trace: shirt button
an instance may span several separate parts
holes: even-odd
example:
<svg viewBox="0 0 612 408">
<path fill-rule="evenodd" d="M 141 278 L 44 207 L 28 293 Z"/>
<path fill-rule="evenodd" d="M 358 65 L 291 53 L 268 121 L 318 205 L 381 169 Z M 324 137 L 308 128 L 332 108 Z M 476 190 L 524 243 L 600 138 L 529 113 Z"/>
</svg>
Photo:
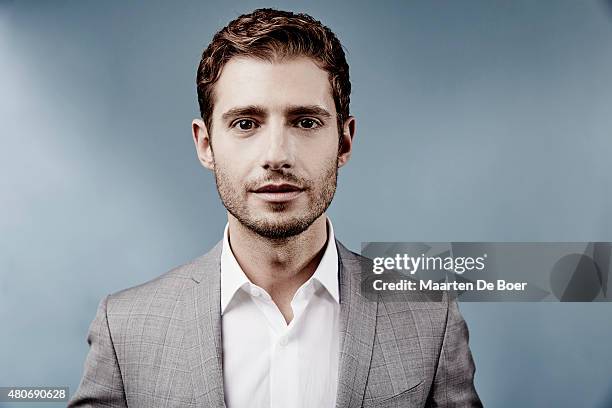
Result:
<svg viewBox="0 0 612 408">
<path fill-rule="evenodd" d="M 258 288 L 252 287 L 250 290 L 251 295 L 255 297 L 256 297 L 260 296 L 260 292 Z"/>
<path fill-rule="evenodd" d="M 283 347 L 287 346 L 288 342 L 288 340 L 286 336 L 284 336 L 279 339 L 279 345 Z"/>
</svg>

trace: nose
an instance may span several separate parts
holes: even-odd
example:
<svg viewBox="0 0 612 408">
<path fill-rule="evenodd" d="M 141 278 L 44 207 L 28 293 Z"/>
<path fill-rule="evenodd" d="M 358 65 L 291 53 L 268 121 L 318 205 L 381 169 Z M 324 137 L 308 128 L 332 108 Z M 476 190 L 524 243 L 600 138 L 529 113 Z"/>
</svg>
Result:
<svg viewBox="0 0 612 408">
<path fill-rule="evenodd" d="M 263 138 L 264 143 L 262 159 L 262 167 L 267 170 L 275 170 L 288 169 L 293 166 L 293 161 L 292 144 L 289 133 L 281 123 L 276 124 L 271 124 L 266 133 L 266 137 Z"/>
</svg>

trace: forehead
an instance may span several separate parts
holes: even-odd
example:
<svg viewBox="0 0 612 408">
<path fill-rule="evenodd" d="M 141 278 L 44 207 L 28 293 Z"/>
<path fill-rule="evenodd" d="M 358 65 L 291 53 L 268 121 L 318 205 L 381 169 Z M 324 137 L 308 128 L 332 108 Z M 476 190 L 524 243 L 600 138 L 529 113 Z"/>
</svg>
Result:
<svg viewBox="0 0 612 408">
<path fill-rule="evenodd" d="M 300 57 L 276 61 L 268 61 L 247 57 L 234 57 L 227 62 L 214 89 L 215 100 L 213 116 L 218 116 L 230 109 L 240 106 L 260 106 L 269 110 L 282 109 L 287 106 L 308 105 L 318 105 L 335 114 L 335 107 L 327 72 L 317 66 L 313 60 L 307 57 Z"/>
</svg>

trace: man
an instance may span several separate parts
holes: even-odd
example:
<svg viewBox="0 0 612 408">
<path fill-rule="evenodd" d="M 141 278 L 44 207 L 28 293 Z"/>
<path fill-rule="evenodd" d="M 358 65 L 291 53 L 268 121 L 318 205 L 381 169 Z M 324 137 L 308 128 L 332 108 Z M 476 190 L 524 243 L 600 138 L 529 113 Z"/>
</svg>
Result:
<svg viewBox="0 0 612 408">
<path fill-rule="evenodd" d="M 360 265 L 363 260 L 336 241 L 332 225 L 325 213 L 335 193 L 338 169 L 350 159 L 356 119 L 349 115 L 350 86 L 348 68 L 341 45 L 333 33 L 310 16 L 262 8 L 236 19 L 217 33 L 203 55 L 196 77 L 201 118 L 193 121 L 193 138 L 200 163 L 214 172 L 219 195 L 229 214 L 223 238 L 210 252 L 147 283 L 104 298 L 88 335 L 90 347 L 82 383 L 68 406 L 157 407 L 284 407 L 472 407 L 481 405 L 473 385 L 474 365 L 468 346 L 468 331 L 454 301 L 428 302 L 387 302 L 382 298 L 370 301 L 360 292 Z"/>
</svg>

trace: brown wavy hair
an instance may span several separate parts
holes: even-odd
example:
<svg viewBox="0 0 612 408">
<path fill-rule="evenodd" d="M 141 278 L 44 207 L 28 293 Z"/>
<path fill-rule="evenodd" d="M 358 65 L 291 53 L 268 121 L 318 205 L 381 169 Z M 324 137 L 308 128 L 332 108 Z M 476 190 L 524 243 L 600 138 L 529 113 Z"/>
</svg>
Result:
<svg viewBox="0 0 612 408">
<path fill-rule="evenodd" d="M 338 133 L 342 134 L 342 125 L 349 115 L 349 110 L 351 86 L 349 78 L 349 68 L 342 45 L 330 29 L 307 14 L 284 11 L 267 8 L 262 8 L 240 16 L 216 33 L 208 47 L 204 50 L 197 71 L 196 83 L 200 114 L 210 134 L 212 133 L 212 114 L 214 106 L 214 85 L 219 78 L 223 67 L 232 57 L 243 56 L 272 61 L 301 56 L 311 57 L 321 69 L 327 71 L 337 114 Z"/>
</svg>

